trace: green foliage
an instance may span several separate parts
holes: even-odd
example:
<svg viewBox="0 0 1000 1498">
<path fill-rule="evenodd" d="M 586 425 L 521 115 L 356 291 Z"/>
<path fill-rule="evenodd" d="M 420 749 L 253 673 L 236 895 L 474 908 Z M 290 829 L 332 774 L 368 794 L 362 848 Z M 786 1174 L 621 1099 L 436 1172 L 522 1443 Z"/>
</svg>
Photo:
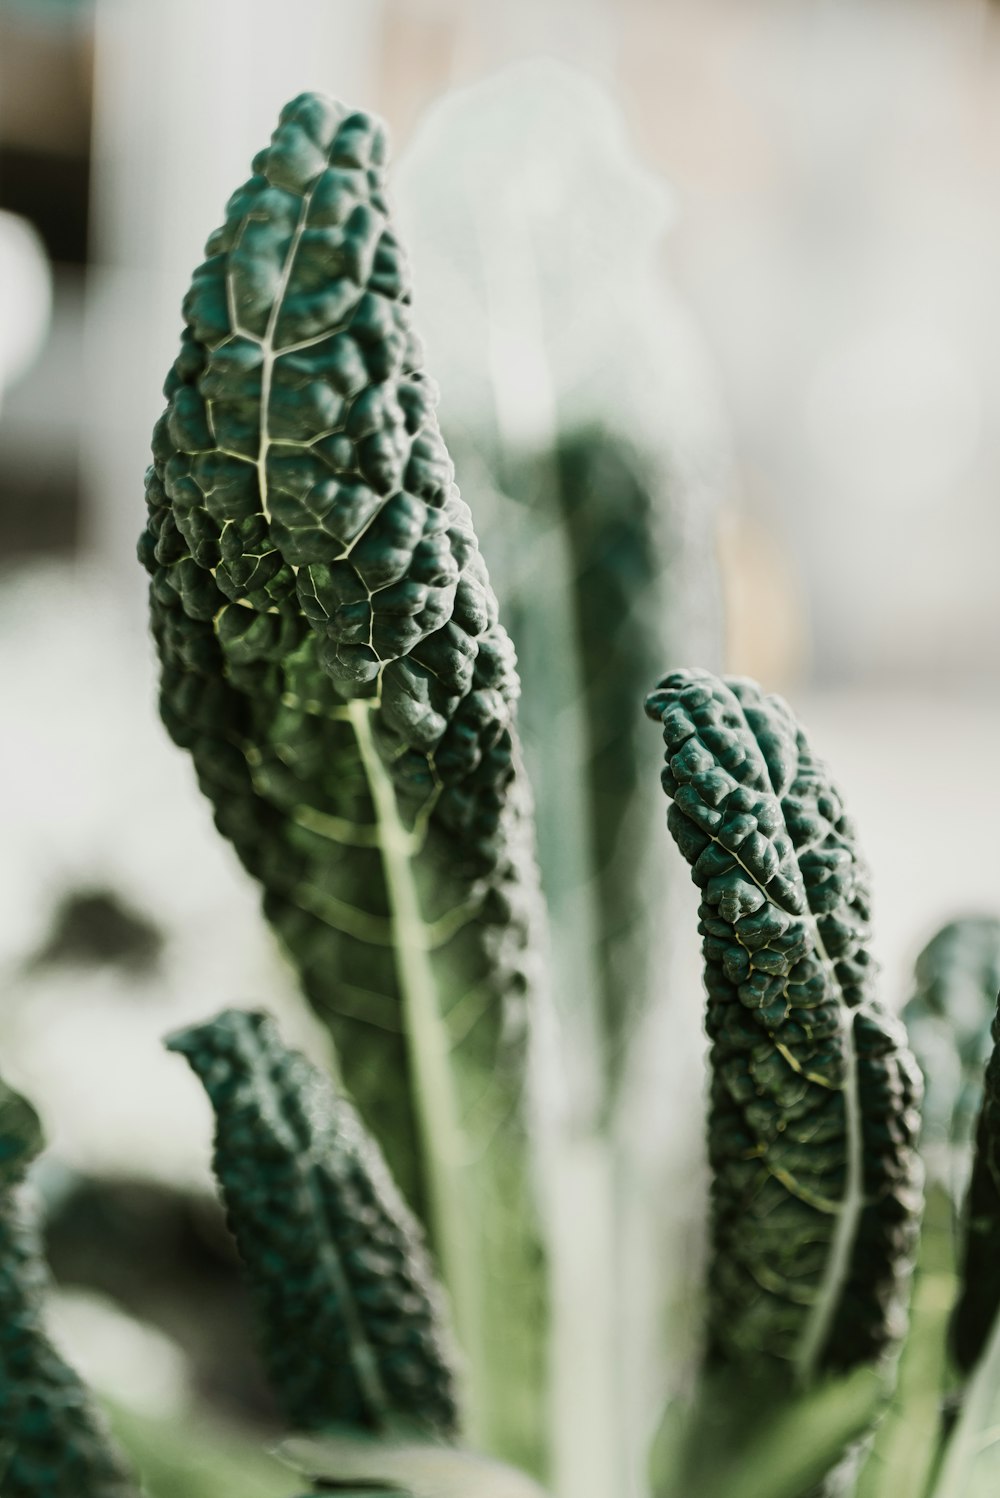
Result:
<svg viewBox="0 0 1000 1498">
<path fill-rule="evenodd" d="M 272 141 L 229 204 L 186 299 L 182 349 L 165 386 L 169 407 L 155 430 L 147 493 L 150 520 L 139 549 L 151 576 L 153 626 L 162 661 L 161 713 L 175 741 L 189 749 L 220 829 L 264 888 L 264 907 L 298 969 L 307 995 L 331 1030 L 344 1083 L 378 1136 L 403 1193 L 428 1224 L 469 1364 L 472 1424 L 494 1449 L 539 1469 L 544 1463 L 544 1285 L 531 1191 L 522 1100 L 537 898 L 525 785 L 517 771 L 515 662 L 438 427 L 410 318 L 408 274 L 383 201 L 384 138 L 377 123 L 312 94 L 287 106 Z"/>
<path fill-rule="evenodd" d="M 764 1398 L 761 1389 L 733 1370 L 720 1371 L 703 1382 L 694 1411 L 687 1413 L 673 1438 L 661 1432 L 659 1450 L 654 1453 L 654 1491 L 662 1498 L 800 1498 L 809 1493 L 819 1498 L 817 1486 L 871 1428 L 884 1407 L 888 1391 L 885 1382 L 869 1369 L 861 1368 L 844 1377 L 825 1379 L 807 1393 L 791 1396 L 772 1388 Z M 842 1490 L 823 1486 L 823 1498 Z M 853 1478 L 853 1460 L 848 1467 Z"/>
<path fill-rule="evenodd" d="M 861 1474 L 857 1498 L 891 1498 L 898 1493 L 922 1498 L 938 1459 L 942 1433 L 942 1401 L 948 1386 L 947 1329 L 956 1289 L 952 1208 L 947 1194 L 939 1185 L 929 1187 L 915 1273 L 908 1334 L 902 1352 L 892 1403 L 877 1431 L 873 1448 Z"/>
<path fill-rule="evenodd" d="M 928 1498 L 993 1498 L 1000 1485 L 1000 1335 L 1000 1319 L 994 1317 L 986 1335 L 978 1364 L 964 1391 L 960 1412 L 941 1454 L 941 1460 Z"/>
<path fill-rule="evenodd" d="M 521 1498 L 546 1498 L 543 1492 L 533 1480 L 517 1470 L 471 1452 L 426 1442 L 419 1443 L 402 1439 L 373 1440 L 358 1432 L 337 1432 L 320 1437 L 297 1437 L 284 1442 L 277 1453 L 300 1473 L 332 1491 L 355 1485 L 366 1494 L 381 1489 L 410 1498 Z"/>
<path fill-rule="evenodd" d="M 903 1011 L 911 1046 L 925 1078 L 921 1147 L 932 1175 L 942 1180 L 959 1204 L 967 1186 L 973 1139 L 983 1091 L 983 1073 L 991 1051 L 990 1025 L 1000 990 L 1000 918 L 983 916 L 959 918 L 943 926 L 922 950 L 915 964 L 915 992 Z"/>
<path fill-rule="evenodd" d="M 225 1427 L 198 1409 L 186 1412 L 183 1421 L 149 1416 L 115 1402 L 108 1411 L 114 1433 L 129 1452 L 152 1498 L 289 1498 L 290 1479 L 287 1469 L 272 1455 L 259 1449 L 256 1442 L 247 1438 L 246 1429 Z"/>
<path fill-rule="evenodd" d="M 994 1048 L 985 1072 L 982 1101 L 976 1131 L 972 1173 L 964 1213 L 964 1240 L 960 1266 L 961 1288 L 951 1327 L 951 1347 L 959 1370 L 967 1375 L 982 1357 L 995 1326 L 1000 1305 L 1000 1011 L 991 1025 Z M 996 1367 L 1000 1371 L 1000 1351 L 998 1347 Z"/>
<path fill-rule="evenodd" d="M 632 1037 L 656 986 L 658 911 L 647 895 L 652 870 L 661 873 L 642 793 L 655 770 L 656 756 L 634 707 L 665 653 L 663 618 L 668 612 L 669 574 L 658 534 L 657 507 L 667 503 L 665 477 L 652 455 L 596 426 L 563 434 L 545 458 L 508 465 L 507 489 L 530 520 L 522 520 L 523 542 L 546 530 L 558 530 L 565 546 L 565 607 L 569 607 L 573 658 L 559 673 L 576 683 L 577 698 L 559 707 L 571 725 L 573 773 L 581 776 L 580 805 L 585 822 L 574 830 L 586 848 L 583 868 L 567 852 L 565 826 L 552 826 L 553 813 L 546 805 L 539 806 L 539 839 L 547 897 L 558 925 L 563 906 L 579 905 L 581 886 L 590 885 L 594 930 L 576 960 L 586 973 L 573 978 L 594 986 L 601 1091 L 597 1113 L 606 1123 L 617 1099 Z M 552 724 L 552 602 L 533 579 L 513 577 L 504 594 L 505 616 L 518 645 L 525 690 L 524 722 L 546 788 L 567 777 L 565 746 Z M 562 1009 L 571 1017 L 581 995 L 567 992 Z"/>
<path fill-rule="evenodd" d="M 563 1491 L 630 1489 L 641 1466 L 662 1390 L 682 1385 L 696 1339 L 685 1226 L 700 1206 L 700 1174 L 664 1181 L 697 1133 L 699 1016 L 674 946 L 687 916 L 675 894 L 685 877 L 648 807 L 659 751 L 636 707 L 665 660 L 715 659 L 721 638 L 713 530 L 715 505 L 725 487 L 727 452 L 701 347 L 664 274 L 670 191 L 641 161 L 620 108 L 594 81 L 553 59 L 533 57 L 433 102 L 396 165 L 392 187 L 418 279 L 421 319 L 442 391 L 441 419 L 516 650 L 522 690 L 518 721 L 536 804 L 537 848 L 551 929 L 549 972 L 565 1088 L 544 1098 L 558 1125 L 546 1193 L 555 1276 L 575 1289 L 562 1297 L 553 1346 L 555 1468 Z"/>
<path fill-rule="evenodd" d="M 915 1149 L 921 1079 L 898 1026 L 876 1003 L 868 943 L 869 883 L 839 794 L 786 705 L 750 683 L 685 670 L 667 677 L 647 701 L 647 712 L 662 723 L 667 752 L 662 784 L 672 801 L 667 823 L 702 892 L 700 911 L 712 1052 L 712 1082 L 709 1151 L 713 1173 L 712 1258 L 709 1276 L 709 1359 L 749 1369 L 772 1358 L 788 1365 L 801 1385 L 820 1372 L 876 1362 L 896 1347 L 903 1331 L 911 1258 L 919 1223 L 921 1172 Z"/>
<path fill-rule="evenodd" d="M 19 1199 L 19 1188 L 28 1166 L 43 1144 L 39 1117 L 28 1102 L 0 1082 L 0 1490 L 5 1498 L 134 1498 L 136 1488 L 83 1385 L 50 1343 L 44 1329 L 43 1308 L 46 1280 L 37 1233 Z"/>
<path fill-rule="evenodd" d="M 714 657 L 721 642 L 712 514 L 725 484 L 726 443 L 701 348 L 684 309 L 672 301 L 663 261 L 672 213 L 670 189 L 642 161 L 619 105 L 590 78 L 552 58 L 528 58 L 433 102 L 397 164 L 393 189 L 418 272 L 423 321 L 443 394 L 441 419 L 464 486 L 474 499 L 477 527 L 518 655 L 523 690 L 520 723 L 537 806 L 538 852 L 552 923 L 552 985 L 572 1077 L 574 1127 L 610 1133 L 619 1177 L 635 1164 L 622 1158 L 621 1116 L 634 1109 L 650 1018 L 679 1000 L 662 982 L 671 931 L 648 891 L 671 878 L 669 853 L 650 818 L 646 801 L 657 752 L 635 709 L 664 660 Z"/>
<path fill-rule="evenodd" d="M 395 1189 L 379 1151 L 362 1127 L 354 1110 L 300 1053 L 285 1048 L 267 1015 L 229 1010 L 207 1023 L 177 1033 L 168 1040 L 169 1048 L 184 1055 L 207 1089 L 216 1117 L 214 1167 L 225 1198 L 228 1220 L 251 1282 L 269 1379 L 292 1426 L 305 1431 L 340 1423 L 384 1431 L 401 1421 L 448 1438 L 457 1433 L 458 1411 L 440 1298 L 425 1255 L 420 1228 Z"/>
<path fill-rule="evenodd" d="M 546 1468 L 546 1291 L 523 1098 L 539 917 L 529 800 L 516 732 L 517 672 L 466 508 L 457 491 L 411 321 L 408 272 L 384 202 L 385 141 L 377 122 L 311 94 L 292 102 L 209 242 L 184 304 L 185 328 L 154 437 L 141 556 L 149 572 L 165 725 L 190 755 L 219 827 L 263 889 L 265 910 L 335 1042 L 338 1078 L 379 1140 L 402 1195 L 352 1105 L 260 1015 L 231 1011 L 171 1038 L 204 1082 L 217 1116 L 215 1166 L 257 1305 L 267 1366 L 289 1420 L 318 1436 L 284 1451 L 300 1476 L 336 1491 L 539 1498 L 533 1477 L 455 1448 L 459 1411 L 439 1298 L 412 1207 L 427 1225 L 467 1358 L 471 1438 L 537 1474 Z M 786 705 L 750 683 L 680 670 L 646 701 L 665 733 L 668 825 L 698 884 L 713 1064 L 708 1153 L 713 1174 L 706 1369 L 691 1406 L 666 1426 L 654 1470 L 660 1498 L 829 1498 L 852 1491 L 869 1445 L 876 1448 L 863 1491 L 883 1481 L 914 1494 L 937 1462 L 935 1498 L 994 1490 L 1000 1243 L 1000 1017 L 980 1114 L 954 1343 L 960 1369 L 973 1372 L 952 1441 L 933 1442 L 944 1372 L 942 1295 L 953 1274 L 925 1257 L 897 1404 L 879 1427 L 903 1334 L 923 1192 L 916 1142 L 922 1084 L 902 1030 L 876 1000 L 867 874 L 838 791 Z M 524 512 L 517 539 L 558 534 L 549 592 L 511 590 L 512 619 L 559 621 L 561 687 L 573 710 L 548 749 L 546 774 L 566 781 L 542 809 L 547 847 L 573 850 L 554 886 L 557 911 L 579 910 L 559 939 L 561 998 L 579 999 L 571 1072 L 585 1031 L 597 1058 L 581 1089 L 604 1169 L 614 1155 L 629 1041 L 652 991 L 655 860 L 633 814 L 646 757 L 631 720 L 636 676 L 653 664 L 664 580 L 652 519 L 657 476 L 643 449 L 597 421 L 564 423 L 543 440 L 504 452 L 490 483 Z M 928 1142 L 967 1151 L 980 1084 L 983 996 L 1000 971 L 1000 921 L 952 926 L 923 953 L 909 1018 L 931 1082 Z M 113 1463 L 78 1489 L 87 1498 L 127 1492 Z M 33 1125 L 13 1108 L 14 1168 Z M 529 642 L 536 694 L 554 669 Z M 614 1196 L 607 1173 L 596 1196 L 607 1215 Z"/>
</svg>

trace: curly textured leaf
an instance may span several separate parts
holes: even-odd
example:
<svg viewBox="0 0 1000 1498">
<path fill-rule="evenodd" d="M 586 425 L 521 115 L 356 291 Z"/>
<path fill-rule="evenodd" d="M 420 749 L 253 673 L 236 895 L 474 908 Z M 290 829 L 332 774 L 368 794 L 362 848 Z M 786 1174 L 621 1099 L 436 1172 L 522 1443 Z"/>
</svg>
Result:
<svg viewBox="0 0 1000 1498">
<path fill-rule="evenodd" d="M 169 1037 L 168 1048 L 184 1055 L 205 1086 L 216 1114 L 214 1167 L 224 1195 L 228 1217 L 254 1293 L 264 1355 L 275 1391 L 288 1419 L 299 1429 L 314 1430 L 338 1423 L 383 1428 L 400 1418 L 438 1435 L 455 1435 L 459 1421 L 440 1303 L 417 1222 L 399 1196 L 377 1147 L 362 1128 L 354 1110 L 304 1056 L 283 1046 L 273 1022 L 263 1013 L 232 1010 Z"/>
<path fill-rule="evenodd" d="M 42 1320 L 46 1278 L 38 1235 L 18 1200 L 18 1188 L 28 1164 L 42 1146 L 39 1118 L 30 1104 L 0 1082 L 0 1490 L 5 1498 L 133 1498 L 137 1491 L 82 1383 L 48 1341 Z"/>
<path fill-rule="evenodd" d="M 531 924 L 537 901 L 525 786 L 517 771 L 515 662 L 437 424 L 410 321 L 408 273 L 383 200 L 384 137 L 377 122 L 312 94 L 288 105 L 251 178 L 232 198 L 187 296 L 182 350 L 167 382 L 168 408 L 155 433 L 142 557 L 151 574 L 153 626 L 162 661 L 161 713 L 175 741 L 189 749 L 220 828 L 265 889 L 265 910 L 298 968 L 307 994 L 333 1034 L 345 1083 L 379 1138 L 403 1192 L 428 1223 L 494 1448 L 536 1466 L 541 1462 L 544 1310 L 522 1114 Z"/>
<path fill-rule="evenodd" d="M 788 1361 L 799 1380 L 878 1359 L 894 1349 L 903 1331 L 911 1261 L 921 1206 L 921 1171 L 916 1150 L 920 1077 L 899 1025 L 876 1003 L 869 939 L 869 880 L 838 792 L 785 703 L 744 680 L 721 680 L 702 672 L 680 671 L 666 677 L 647 702 L 647 712 L 662 723 L 667 752 L 662 784 L 672 801 L 667 823 L 702 892 L 700 911 L 712 1052 L 712 1084 L 709 1153 L 713 1172 L 712 1259 L 709 1281 L 710 1356 L 737 1365 L 764 1357 Z"/>
<path fill-rule="evenodd" d="M 962 1199 L 967 1185 L 973 1138 L 983 1090 L 983 1073 L 991 1051 L 990 1027 L 1000 989 L 1000 918 L 984 916 L 958 919 L 943 926 L 922 950 L 915 964 L 915 993 L 902 1012 L 911 1045 L 925 1079 L 925 1094 L 921 1143 L 931 1174 L 949 1187 L 956 1202 Z"/>
</svg>

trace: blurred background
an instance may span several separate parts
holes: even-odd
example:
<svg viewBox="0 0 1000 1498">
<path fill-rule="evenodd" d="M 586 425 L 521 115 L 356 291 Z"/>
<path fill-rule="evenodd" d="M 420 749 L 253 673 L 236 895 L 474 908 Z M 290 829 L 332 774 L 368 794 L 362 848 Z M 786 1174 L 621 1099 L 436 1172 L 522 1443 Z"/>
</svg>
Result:
<svg viewBox="0 0 1000 1498">
<path fill-rule="evenodd" d="M 4 695 L 0 942 L 6 997 L 0 1028 L 8 1077 L 40 1103 L 56 1146 L 48 1178 L 53 1266 L 67 1285 L 66 1324 L 86 1323 L 102 1291 L 143 1315 L 83 1341 L 98 1361 L 116 1338 L 147 1337 L 127 1394 L 154 1413 L 186 1399 L 175 1339 L 195 1335 L 177 1307 L 150 1308 L 147 1284 L 173 1262 L 225 1288 L 228 1250 L 204 1192 L 208 1114 L 181 1066 L 156 1052 L 162 1031 L 234 1000 L 283 1007 L 291 1034 L 308 1028 L 247 881 L 213 829 L 189 767 L 158 725 L 142 574 L 134 559 L 149 438 L 180 329 L 179 303 L 204 241 L 288 97 L 314 87 L 381 114 L 390 125 L 398 199 L 445 430 L 461 443 L 477 422 L 474 370 L 490 368 L 497 427 L 541 442 L 552 391 L 613 423 L 621 401 L 684 481 L 673 515 L 691 559 L 683 584 L 691 654 L 662 664 L 722 664 L 790 697 L 837 773 L 874 871 L 877 939 L 889 1004 L 905 1001 L 913 956 L 937 925 L 955 914 L 993 911 L 1000 900 L 1000 588 L 1000 190 L 1000 9 L 978 0 L 287 0 L 0 0 L 0 674 Z M 425 211 L 478 110 L 491 130 L 461 155 L 461 194 L 508 218 L 491 232 L 509 316 L 479 317 L 456 269 L 459 209 L 446 198 Z M 240 1358 L 240 1310 L 202 1371 L 223 1407 L 267 1406 Z M 96 1241 L 59 1228 L 89 1211 L 108 1237 L 132 1234 L 144 1285 L 103 1284 Z M 516 224 L 552 202 L 537 275 L 520 267 Z M 557 324 L 547 375 L 532 364 L 532 317 Z M 180 1216 L 154 1193 L 189 1192 Z M 118 1193 L 87 1194 L 96 1178 L 123 1182 Z M 552 74 L 531 71 L 537 57 L 566 65 Z M 500 575 L 516 575 L 518 556 L 501 555 Z"/>
</svg>

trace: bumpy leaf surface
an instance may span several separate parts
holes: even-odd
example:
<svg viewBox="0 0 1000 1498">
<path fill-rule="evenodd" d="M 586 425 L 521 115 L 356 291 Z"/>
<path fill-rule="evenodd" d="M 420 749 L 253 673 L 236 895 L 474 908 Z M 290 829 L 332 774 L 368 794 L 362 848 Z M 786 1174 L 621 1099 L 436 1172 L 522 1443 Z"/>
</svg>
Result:
<svg viewBox="0 0 1000 1498">
<path fill-rule="evenodd" d="M 153 626 L 162 661 L 161 712 L 175 741 L 189 749 L 220 828 L 265 889 L 265 910 L 298 968 L 307 994 L 334 1036 L 344 1082 L 380 1141 L 405 1196 L 426 1220 L 454 1304 L 458 1331 L 490 1418 L 493 1449 L 537 1467 L 541 1425 L 543 1307 L 521 1111 L 532 920 L 537 896 L 524 782 L 517 772 L 515 662 L 434 415 L 434 397 L 411 326 L 408 273 L 383 200 L 384 137 L 377 122 L 312 94 L 287 106 L 269 147 L 254 160 L 252 178 L 233 196 L 186 299 L 182 349 L 167 382 L 168 407 L 155 432 L 141 555 L 152 576 Z M 501 1388 L 517 1391 L 517 1409 L 498 1415 Z"/>
<path fill-rule="evenodd" d="M 922 1141 L 932 1171 L 940 1150 L 951 1165 L 947 1182 L 964 1190 L 968 1168 L 963 1168 L 971 1147 L 983 1090 L 983 1074 L 992 1049 L 990 1030 L 1000 986 L 1000 918 L 982 916 L 957 919 L 942 927 L 922 950 L 915 964 L 915 990 L 902 1015 L 925 1082 Z"/>
<path fill-rule="evenodd" d="M 907 1289 L 921 1204 L 921 1171 L 916 1151 L 920 1076 L 899 1024 L 879 1007 L 874 994 L 875 969 L 867 951 L 870 912 L 868 878 L 838 792 L 785 703 L 746 680 L 721 680 L 701 671 L 680 671 L 666 677 L 647 702 L 648 714 L 662 723 L 667 754 L 662 783 L 672 802 L 667 823 L 702 893 L 700 913 L 713 1061 L 709 1150 L 713 1174 L 712 1255 L 709 1289 L 710 1354 L 717 1362 L 742 1363 L 765 1357 L 789 1361 L 799 1381 L 880 1358 L 895 1347 L 904 1327 Z"/>
<path fill-rule="evenodd" d="M 84 1386 L 48 1341 L 43 1322 L 43 1303 L 47 1280 L 38 1235 L 18 1198 L 18 1188 L 28 1165 L 43 1143 L 39 1121 L 30 1104 L 0 1083 L 0 1491 L 4 1498 L 133 1498 L 137 1492 Z"/>
<path fill-rule="evenodd" d="M 350 1105 L 303 1055 L 284 1046 L 272 1021 L 262 1013 L 229 1010 L 207 1023 L 177 1033 L 168 1040 L 168 1048 L 184 1054 L 208 1091 L 216 1116 L 214 1167 L 226 1201 L 227 1213 L 255 1297 L 264 1355 L 276 1393 L 288 1418 L 298 1429 L 313 1430 L 337 1423 L 380 1428 L 400 1418 L 433 1434 L 451 1436 L 457 1432 L 458 1414 L 440 1297 L 425 1254 L 422 1230 L 396 1190 L 380 1153 Z"/>
</svg>

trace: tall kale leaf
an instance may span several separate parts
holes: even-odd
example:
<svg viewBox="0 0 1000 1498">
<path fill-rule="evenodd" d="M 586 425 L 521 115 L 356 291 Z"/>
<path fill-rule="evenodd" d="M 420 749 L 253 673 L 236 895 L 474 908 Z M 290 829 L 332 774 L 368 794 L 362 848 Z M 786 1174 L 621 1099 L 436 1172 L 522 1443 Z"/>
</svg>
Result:
<svg viewBox="0 0 1000 1498">
<path fill-rule="evenodd" d="M 702 893 L 700 909 L 712 1059 L 709 1153 L 713 1173 L 712 1244 L 708 1308 L 710 1357 L 722 1365 L 747 1366 L 762 1359 L 786 1365 L 799 1385 L 820 1374 L 880 1360 L 896 1348 L 905 1328 L 908 1282 L 921 1205 L 921 1170 L 916 1150 L 921 1077 L 898 1024 L 875 999 L 875 968 L 868 951 L 870 908 L 868 875 L 839 793 L 786 704 L 748 681 L 716 678 L 704 672 L 680 671 L 666 677 L 647 702 L 647 712 L 662 724 L 667 751 L 662 783 L 671 802 L 667 823 Z"/>
<path fill-rule="evenodd" d="M 167 1046 L 185 1056 L 206 1087 L 216 1115 L 214 1163 L 230 1222 L 254 1294 L 264 1355 L 277 1397 L 293 1426 L 304 1431 L 340 1423 L 382 1431 L 401 1420 L 437 1436 L 455 1436 L 459 1420 L 448 1342 L 441 1325 L 443 1306 L 424 1251 L 422 1231 L 396 1190 L 381 1155 L 351 1106 L 301 1053 L 284 1047 L 272 1021 L 262 1013 L 228 1010 L 208 1022 L 173 1034 Z"/>
<path fill-rule="evenodd" d="M 189 750 L 219 827 L 264 889 L 264 907 L 336 1043 L 340 1071 L 408 1200 L 425 1219 L 451 1298 L 473 1385 L 473 1422 L 493 1450 L 538 1470 L 542 1462 L 545 1309 L 522 1104 L 537 895 L 527 799 L 515 733 L 516 665 L 435 418 L 435 398 L 411 324 L 409 275 L 384 202 L 384 132 L 371 118 L 309 93 L 292 102 L 210 241 L 186 299 L 181 351 L 166 383 L 167 409 L 154 434 L 142 559 L 150 572 L 153 627 L 162 662 L 161 713 L 174 740 Z"/>
</svg>

